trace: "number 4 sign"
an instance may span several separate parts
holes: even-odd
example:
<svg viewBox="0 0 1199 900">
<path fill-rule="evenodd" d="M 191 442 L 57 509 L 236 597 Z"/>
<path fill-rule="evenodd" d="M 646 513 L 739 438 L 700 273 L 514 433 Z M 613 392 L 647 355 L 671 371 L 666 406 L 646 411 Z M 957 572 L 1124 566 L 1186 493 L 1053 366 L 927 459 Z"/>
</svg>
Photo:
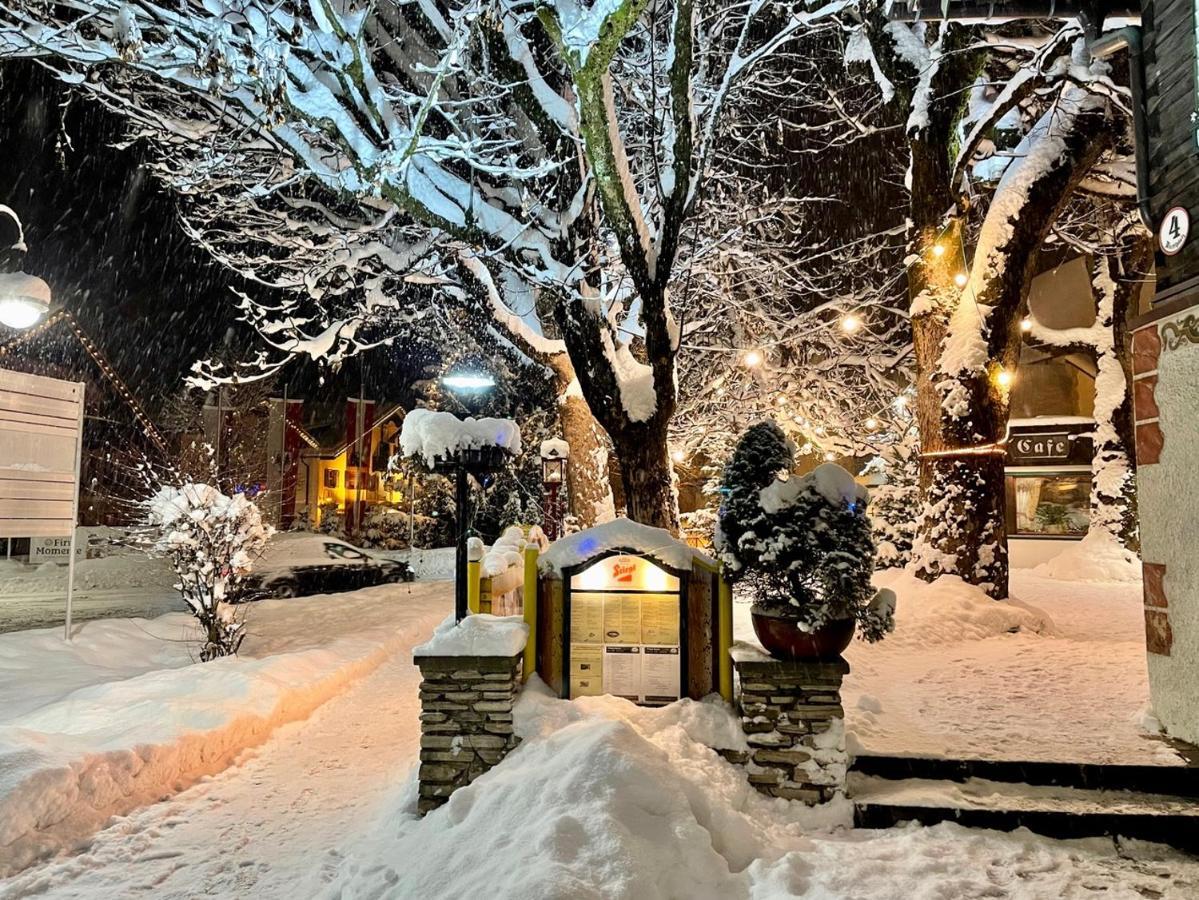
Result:
<svg viewBox="0 0 1199 900">
<path fill-rule="evenodd" d="M 1166 214 L 1159 229 L 1159 242 L 1162 252 L 1166 255 L 1171 256 L 1177 254 L 1182 248 L 1188 239 L 1190 222 L 1187 210 L 1179 205 L 1170 209 Z"/>
</svg>

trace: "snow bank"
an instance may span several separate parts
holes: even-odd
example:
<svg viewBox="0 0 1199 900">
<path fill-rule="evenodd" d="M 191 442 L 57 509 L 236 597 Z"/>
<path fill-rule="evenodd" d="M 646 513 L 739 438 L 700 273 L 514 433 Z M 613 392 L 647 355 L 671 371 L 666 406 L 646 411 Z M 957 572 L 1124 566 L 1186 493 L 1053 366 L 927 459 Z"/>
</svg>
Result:
<svg viewBox="0 0 1199 900">
<path fill-rule="evenodd" d="M 534 677 L 517 703 L 514 722 L 523 742 L 504 761 L 422 819 L 416 817 L 414 780 L 384 819 L 351 834 L 296 893 L 319 898 L 569 898 L 577 900 L 778 900 L 793 898 L 982 897 L 998 894 L 1031 898 L 1090 895 L 1130 897 L 1163 890 L 1163 870 L 1181 874 L 1176 883 L 1183 886 L 1197 868 L 1183 856 L 1160 848 L 1112 844 L 1110 839 L 1057 843 L 1022 830 L 1011 834 L 964 829 L 952 824 L 864 831 L 848 829 L 851 807 L 845 800 L 815 809 L 760 795 L 748 785 L 743 771 L 729 764 L 708 746 L 740 731 L 724 703 L 683 700 L 660 709 L 644 709 L 610 696 L 560 701 Z M 1157 860 L 1153 865 L 1121 858 L 1122 854 Z"/>
<path fill-rule="evenodd" d="M 345 594 L 255 603 L 246 622 L 249 633 L 241 656 L 192 665 L 187 642 L 160 644 L 164 640 L 180 640 L 192 626 L 187 614 L 172 614 L 153 620 L 114 620 L 84 623 L 75 642 L 51 651 L 52 633 L 45 629 L 3 635 L 0 647 L 0 875 L 18 870 L 40 857 L 80 844 L 112 817 L 156 801 L 228 766 L 242 750 L 262 743 L 278 725 L 303 717 L 406 644 L 422 619 L 406 619 L 397 601 L 414 590 L 391 585 Z M 444 585 L 415 591 L 449 603 Z M 427 619 L 427 606 L 418 610 Z"/>
<path fill-rule="evenodd" d="M 430 468 L 438 458 L 445 459 L 462 450 L 497 446 L 514 455 L 521 453 L 521 438 L 519 429 L 515 422 L 507 419 L 488 418 L 476 419 L 469 417 L 462 421 L 450 413 L 416 408 L 405 416 L 400 437 L 401 449 L 405 457 L 420 456 Z"/>
<path fill-rule="evenodd" d="M 430 640 L 415 647 L 413 651 L 414 657 L 436 656 L 492 656 L 511 657 L 523 651 L 528 637 L 529 627 L 520 616 L 499 617 L 488 614 L 469 615 L 459 623 L 455 623 L 455 616 L 451 613 L 435 630 Z"/>
<path fill-rule="evenodd" d="M 1015 600 L 995 601 L 979 588 L 966 583 L 957 576 L 941 576 L 930 584 L 901 569 L 877 571 L 873 580 L 876 586 L 893 590 L 898 599 L 895 615 L 896 629 L 886 642 L 890 647 L 945 644 L 969 640 L 981 640 L 1004 633 L 1049 633 L 1054 629 L 1050 617 L 1040 610 Z"/>
<path fill-rule="evenodd" d="M 168 565 L 161 559 L 148 560 L 140 550 L 135 552 L 76 561 L 75 591 L 103 591 L 154 588 L 175 593 L 172 586 L 175 578 Z M 33 595 L 65 596 L 68 577 L 68 567 L 65 560 L 61 562 L 50 561 L 33 566 L 14 560 L 0 559 L 0 597 Z"/>
<path fill-rule="evenodd" d="M 1061 553 L 1033 568 L 1032 573 L 1038 576 L 1064 581 L 1095 583 L 1135 583 L 1141 581 L 1141 563 L 1136 554 L 1126 549 L 1103 530 L 1091 530 L 1081 541 L 1071 542 Z"/>
<path fill-rule="evenodd" d="M 625 900 L 748 898 L 748 869 L 760 857 L 777 855 L 771 848 L 808 827 L 849 821 L 848 802 L 817 810 L 763 797 L 750 787 L 743 772 L 722 759 L 707 743 L 738 742 L 740 729 L 731 711 L 721 702 L 682 701 L 662 709 L 645 709 L 612 697 L 560 701 L 533 678 L 516 706 L 516 729 L 524 741 L 502 764 L 454 794 L 444 807 L 417 821 L 405 804 L 388 828 L 375 829 L 370 839 L 355 844 L 337 879 L 339 896 L 446 897 L 559 897 Z"/>
<path fill-rule="evenodd" d="M 716 565 L 711 558 L 672 536 L 668 531 L 621 518 L 564 537 L 553 543 L 539 559 L 539 567 L 542 571 L 560 574 L 563 569 L 571 567 L 609 551 L 620 550 L 646 555 L 671 568 L 689 570 L 697 559 L 709 565 Z"/>
</svg>

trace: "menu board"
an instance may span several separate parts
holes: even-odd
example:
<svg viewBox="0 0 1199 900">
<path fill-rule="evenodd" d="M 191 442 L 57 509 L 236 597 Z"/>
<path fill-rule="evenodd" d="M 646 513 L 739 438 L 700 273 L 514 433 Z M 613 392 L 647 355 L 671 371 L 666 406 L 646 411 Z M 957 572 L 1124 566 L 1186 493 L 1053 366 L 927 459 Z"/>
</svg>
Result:
<svg viewBox="0 0 1199 900">
<path fill-rule="evenodd" d="M 605 644 L 641 644 L 641 613 L 642 603 L 640 594 L 615 594 L 603 595 L 603 635 Z"/>
<path fill-rule="evenodd" d="M 641 600 L 641 616 L 640 643 L 646 645 L 678 645 L 680 621 L 679 614 L 679 599 L 677 595 L 642 595 Z"/>
<path fill-rule="evenodd" d="M 680 659 L 678 646 L 643 646 L 642 651 L 642 664 L 640 680 L 641 702 L 660 705 L 672 702 L 680 697 Z"/>
<path fill-rule="evenodd" d="M 602 678 L 603 646 L 596 644 L 571 644 L 570 697 L 595 696 L 604 693 Z"/>
<path fill-rule="evenodd" d="M 634 702 L 640 702 L 642 658 L 641 647 L 634 645 L 604 645 L 604 653 L 602 679 L 603 693 L 623 697 Z"/>
<path fill-rule="evenodd" d="M 603 644 L 603 594 L 577 593 L 571 597 L 571 643 Z"/>
</svg>

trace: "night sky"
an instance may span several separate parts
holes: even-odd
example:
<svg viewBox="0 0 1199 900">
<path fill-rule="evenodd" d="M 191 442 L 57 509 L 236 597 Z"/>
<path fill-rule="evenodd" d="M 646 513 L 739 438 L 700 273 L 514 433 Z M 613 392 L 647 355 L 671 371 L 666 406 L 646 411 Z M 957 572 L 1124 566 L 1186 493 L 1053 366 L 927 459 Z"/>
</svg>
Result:
<svg viewBox="0 0 1199 900">
<path fill-rule="evenodd" d="M 228 341 L 231 351 L 247 355 L 261 345 L 250 329 L 234 320 L 234 289 L 262 291 L 213 261 L 204 250 L 191 246 L 175 219 L 174 201 L 142 167 L 143 148 L 114 149 L 122 134 L 118 118 L 83 98 L 71 98 L 63 87 L 36 65 L 21 62 L 0 64 L 0 143 L 10 164 L 0 167 L 0 201 L 14 208 L 23 220 L 29 252 L 0 254 L 0 268 L 20 268 L 49 282 L 56 304 L 71 310 L 153 416 L 167 395 L 177 393 L 193 362 L 218 350 Z M 63 377 L 92 378 L 94 371 L 70 334 L 61 326 L 4 359 L 3 365 Z M 405 386 L 437 360 L 425 347 L 372 352 L 366 362 L 368 397 L 407 400 Z M 292 363 L 285 375 L 289 396 L 327 399 L 359 393 L 360 363 L 354 359 L 336 373 L 314 363 Z M 4 247 L 16 240 L 15 229 L 6 218 L 0 225 Z M 0 345 L 11 335 L 0 325 Z"/>
</svg>

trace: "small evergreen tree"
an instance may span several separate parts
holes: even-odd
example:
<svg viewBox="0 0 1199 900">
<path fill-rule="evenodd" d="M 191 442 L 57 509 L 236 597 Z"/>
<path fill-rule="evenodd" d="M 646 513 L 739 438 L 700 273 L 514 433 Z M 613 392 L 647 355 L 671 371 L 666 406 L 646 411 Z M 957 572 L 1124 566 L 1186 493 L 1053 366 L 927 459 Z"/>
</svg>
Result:
<svg viewBox="0 0 1199 900">
<path fill-rule="evenodd" d="M 877 468 L 885 479 L 884 483 L 871 489 L 869 515 L 873 526 L 876 549 L 876 568 L 903 567 L 911 561 L 912 547 L 921 508 L 919 489 L 919 456 L 917 440 L 913 437 L 890 446 L 884 456 L 877 457 Z"/>
<path fill-rule="evenodd" d="M 866 514 L 867 493 L 842 467 L 826 463 L 807 476 L 781 479 L 777 475 L 791 471 L 795 448 L 776 424 L 766 421 L 750 428 L 741 438 L 725 471 L 722 490 L 725 502 L 721 509 L 716 544 L 730 582 L 745 584 L 753 594 L 758 610 L 795 619 L 801 628 L 811 631 L 829 622 L 852 617 L 860 623 L 860 635 L 867 641 L 877 641 L 893 628 L 893 595 L 885 591 L 876 596 L 871 584 L 875 554 L 870 521 Z"/>
</svg>

